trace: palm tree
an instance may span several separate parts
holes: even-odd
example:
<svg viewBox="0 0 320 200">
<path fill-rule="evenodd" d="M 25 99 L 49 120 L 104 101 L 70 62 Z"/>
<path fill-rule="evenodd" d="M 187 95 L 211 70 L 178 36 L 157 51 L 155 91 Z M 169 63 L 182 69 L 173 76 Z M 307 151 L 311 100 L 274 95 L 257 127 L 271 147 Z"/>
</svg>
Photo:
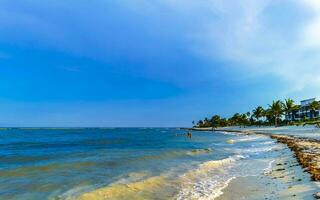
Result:
<svg viewBox="0 0 320 200">
<path fill-rule="evenodd" d="M 310 104 L 309 105 L 310 112 L 311 116 L 311 119 L 314 119 L 317 109 L 318 111 L 320 107 L 320 103 L 318 101 L 314 101 Z"/>
<path fill-rule="evenodd" d="M 249 110 L 246 114 L 248 119 L 249 117 L 250 119 L 251 113 Z"/>
<path fill-rule="evenodd" d="M 253 113 L 253 117 L 257 119 L 258 122 L 259 120 L 259 119 L 265 115 L 265 109 L 264 111 L 263 107 L 259 106 L 252 111 Z"/>
<path fill-rule="evenodd" d="M 215 115 L 211 118 L 210 122 L 212 127 L 216 127 L 220 126 L 221 118 L 219 115 Z"/>
<path fill-rule="evenodd" d="M 264 115 L 265 116 L 267 121 L 271 124 L 274 120 L 273 121 L 274 118 L 272 112 L 271 114 L 271 109 L 269 108 L 265 110 Z"/>
<path fill-rule="evenodd" d="M 284 111 L 288 117 L 289 116 L 289 112 L 290 114 L 292 111 L 295 107 L 295 105 L 294 100 L 293 100 L 289 98 L 287 99 L 285 99 L 284 107 Z"/>
<path fill-rule="evenodd" d="M 300 110 L 301 106 L 302 105 L 295 105 L 293 109 L 292 110 L 292 114 L 294 121 L 295 119 L 296 113 Z"/>
<path fill-rule="evenodd" d="M 269 106 L 271 116 L 274 118 L 275 126 L 277 126 L 278 119 L 282 116 L 283 112 L 283 109 L 284 105 L 282 101 L 280 100 L 276 100 L 278 101 L 272 101 L 274 102 L 270 105 Z"/>
<path fill-rule="evenodd" d="M 242 114 L 240 117 L 240 125 L 243 125 L 244 126 L 248 124 L 249 123 L 248 118 L 250 116 L 250 112 L 249 112 Z"/>
<path fill-rule="evenodd" d="M 197 127 L 202 127 L 203 125 L 203 121 L 201 120 L 199 120 L 197 124 L 199 126 Z"/>
<path fill-rule="evenodd" d="M 241 115 L 239 113 L 235 113 L 229 120 L 230 121 L 232 125 L 239 125 L 241 121 Z"/>
</svg>

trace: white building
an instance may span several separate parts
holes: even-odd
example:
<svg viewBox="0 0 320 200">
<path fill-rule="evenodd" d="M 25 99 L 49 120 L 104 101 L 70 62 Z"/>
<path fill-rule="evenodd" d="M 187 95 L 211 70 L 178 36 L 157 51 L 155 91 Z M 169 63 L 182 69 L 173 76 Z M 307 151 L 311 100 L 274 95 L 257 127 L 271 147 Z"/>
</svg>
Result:
<svg viewBox="0 0 320 200">
<path fill-rule="evenodd" d="M 298 109 L 292 111 L 286 114 L 285 119 L 291 121 L 295 121 L 303 119 L 309 119 L 313 117 L 314 118 L 318 118 L 319 116 L 320 111 L 318 110 L 317 109 L 314 113 L 310 110 L 309 106 L 312 102 L 316 101 L 316 98 L 309 98 L 311 99 L 302 100 L 300 106 L 298 106 Z"/>
</svg>

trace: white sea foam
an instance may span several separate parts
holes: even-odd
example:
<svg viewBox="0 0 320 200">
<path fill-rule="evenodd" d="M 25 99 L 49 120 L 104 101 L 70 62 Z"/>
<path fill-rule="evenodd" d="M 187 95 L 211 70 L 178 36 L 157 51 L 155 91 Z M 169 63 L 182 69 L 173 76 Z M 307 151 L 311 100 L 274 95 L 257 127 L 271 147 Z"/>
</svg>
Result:
<svg viewBox="0 0 320 200">
<path fill-rule="evenodd" d="M 259 153 L 272 151 L 277 148 L 275 147 L 277 146 L 268 146 L 266 147 L 262 147 L 252 148 L 240 149 L 236 149 L 235 152 L 241 154 L 241 153 L 252 154 L 257 154 Z"/>
<path fill-rule="evenodd" d="M 240 134 L 242 133 L 236 133 L 224 131 L 219 131 L 219 133 L 221 133 L 225 135 L 231 135 L 235 136 Z"/>
<path fill-rule="evenodd" d="M 194 199 L 203 200 L 214 199 L 219 196 L 223 194 L 222 190 L 227 187 L 230 181 L 237 177 L 231 173 L 230 173 L 236 162 L 238 160 L 245 158 L 244 156 L 240 155 L 236 155 L 225 159 L 209 161 L 202 164 L 195 170 L 192 170 L 181 176 L 182 184 L 181 189 L 179 193 L 176 198 L 178 200 L 183 200 Z"/>
<path fill-rule="evenodd" d="M 264 145 L 277 144 L 273 141 L 268 141 L 259 143 L 260 145 Z"/>
<path fill-rule="evenodd" d="M 242 142 L 253 141 L 263 138 L 260 136 L 244 136 L 244 137 L 237 139 L 233 140 L 236 142 Z"/>
<path fill-rule="evenodd" d="M 267 145 L 270 143 L 266 143 L 266 145 L 260 147 L 254 148 L 238 149 L 238 154 L 225 159 L 206 162 L 202 164 L 195 170 L 193 170 L 183 175 L 181 179 L 183 184 L 176 198 L 178 200 L 191 200 L 195 199 L 200 200 L 212 200 L 218 197 L 223 194 L 223 190 L 227 187 L 232 180 L 239 177 L 254 176 L 258 175 L 262 173 L 266 173 L 272 169 L 273 161 L 268 160 L 259 158 L 255 159 L 248 159 L 249 155 L 253 153 L 267 152 L 272 150 L 278 146 L 276 145 Z"/>
<path fill-rule="evenodd" d="M 179 200 L 191 200 L 195 199 L 200 200 L 212 200 L 222 195 L 223 193 L 223 189 L 225 189 L 233 179 L 237 178 L 235 177 L 231 177 L 225 180 L 221 179 L 217 179 L 205 180 L 197 183 L 193 186 L 192 190 L 182 190 L 179 194 L 176 199 Z"/>
<path fill-rule="evenodd" d="M 265 174 L 271 172 L 272 170 L 273 162 L 274 164 L 275 160 L 273 160 L 269 162 L 268 165 L 264 170 L 264 172 Z"/>
</svg>

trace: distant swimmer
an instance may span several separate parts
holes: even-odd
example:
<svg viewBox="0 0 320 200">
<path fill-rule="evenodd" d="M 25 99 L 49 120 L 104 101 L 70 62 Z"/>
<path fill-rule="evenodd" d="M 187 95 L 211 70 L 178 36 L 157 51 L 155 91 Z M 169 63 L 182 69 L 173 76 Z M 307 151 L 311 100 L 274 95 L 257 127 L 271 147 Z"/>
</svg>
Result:
<svg viewBox="0 0 320 200">
<path fill-rule="evenodd" d="M 187 134 L 187 138 L 188 136 L 191 140 L 192 137 L 192 133 L 190 132 L 189 132 Z"/>
</svg>

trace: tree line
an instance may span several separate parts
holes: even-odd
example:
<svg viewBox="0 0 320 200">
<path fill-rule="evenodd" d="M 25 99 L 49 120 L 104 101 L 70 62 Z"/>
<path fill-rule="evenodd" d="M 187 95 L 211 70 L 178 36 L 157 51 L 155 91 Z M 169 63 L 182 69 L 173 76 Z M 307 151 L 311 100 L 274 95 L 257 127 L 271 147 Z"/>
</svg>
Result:
<svg viewBox="0 0 320 200">
<path fill-rule="evenodd" d="M 237 126 L 268 126 L 273 125 L 277 126 L 282 125 L 288 125 L 293 123 L 294 119 L 289 121 L 284 118 L 283 115 L 288 115 L 295 116 L 301 107 L 300 105 L 296 105 L 294 101 L 290 98 L 283 101 L 280 100 L 274 101 L 270 104 L 269 103 L 267 108 L 263 108 L 262 106 L 258 106 L 250 112 L 242 113 L 235 113 L 232 117 L 228 118 L 223 118 L 218 115 L 214 115 L 210 118 L 206 118 L 202 120 L 199 120 L 196 124 L 194 121 L 192 122 L 194 127 L 214 127 Z M 311 103 L 306 107 L 310 112 L 310 120 L 315 120 L 316 116 L 316 111 L 320 109 L 320 103 L 317 101 Z M 301 121 L 307 121 L 307 116 L 302 116 Z"/>
</svg>

